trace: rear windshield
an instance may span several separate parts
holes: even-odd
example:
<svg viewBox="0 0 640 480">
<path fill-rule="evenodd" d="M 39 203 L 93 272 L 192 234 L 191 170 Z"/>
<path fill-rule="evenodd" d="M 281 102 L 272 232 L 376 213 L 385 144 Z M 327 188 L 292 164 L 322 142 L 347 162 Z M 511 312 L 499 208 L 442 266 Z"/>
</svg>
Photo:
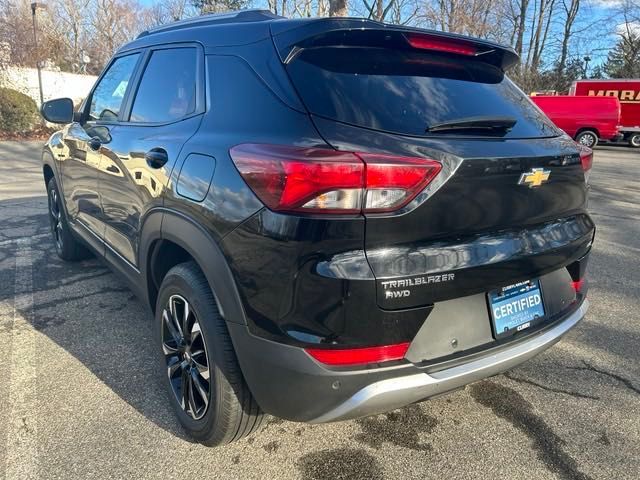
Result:
<svg viewBox="0 0 640 480">
<path fill-rule="evenodd" d="M 511 138 L 524 138 L 558 136 L 558 130 L 504 74 L 499 68 L 474 59 L 457 60 L 441 54 L 360 47 L 323 47 L 303 50 L 288 64 L 287 69 L 307 108 L 314 114 L 349 124 L 406 135 L 423 136 L 432 135 L 425 131 L 429 126 L 468 117 L 487 116 L 512 117 L 518 121 L 509 133 L 495 132 L 489 134 Z"/>
</svg>

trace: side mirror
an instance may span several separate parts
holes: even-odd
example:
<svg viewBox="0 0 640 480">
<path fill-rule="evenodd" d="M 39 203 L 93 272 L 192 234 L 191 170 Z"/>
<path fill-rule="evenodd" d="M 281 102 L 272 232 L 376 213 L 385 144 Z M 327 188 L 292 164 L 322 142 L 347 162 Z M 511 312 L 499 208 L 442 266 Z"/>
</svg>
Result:
<svg viewBox="0 0 640 480">
<path fill-rule="evenodd" d="M 74 121 L 74 110 L 73 101 L 69 98 L 60 98 L 44 102 L 41 107 L 41 114 L 45 120 L 52 123 L 65 124 L 70 123 Z"/>
</svg>

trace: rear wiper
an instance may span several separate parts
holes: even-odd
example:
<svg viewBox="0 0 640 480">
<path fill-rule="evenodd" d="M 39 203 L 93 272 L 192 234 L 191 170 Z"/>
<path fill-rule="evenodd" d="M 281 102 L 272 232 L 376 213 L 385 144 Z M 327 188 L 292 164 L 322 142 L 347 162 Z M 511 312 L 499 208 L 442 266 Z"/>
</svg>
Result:
<svg viewBox="0 0 640 480">
<path fill-rule="evenodd" d="M 478 116 L 474 117 L 467 117 L 435 124 L 427 127 L 425 131 L 430 133 L 437 132 L 443 132 L 470 131 L 479 132 L 483 131 L 490 132 L 509 132 L 517 122 L 516 118 L 505 116 L 496 117 L 484 116 Z"/>
</svg>

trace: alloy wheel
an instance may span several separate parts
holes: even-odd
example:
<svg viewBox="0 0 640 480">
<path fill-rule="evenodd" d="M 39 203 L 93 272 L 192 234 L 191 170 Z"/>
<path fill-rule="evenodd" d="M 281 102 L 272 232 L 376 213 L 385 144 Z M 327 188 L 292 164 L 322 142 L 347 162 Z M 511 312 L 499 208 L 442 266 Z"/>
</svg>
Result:
<svg viewBox="0 0 640 480">
<path fill-rule="evenodd" d="M 206 346 L 198 318 L 186 299 L 179 295 L 171 295 L 162 313 L 162 348 L 166 363 L 168 378 L 175 396 L 182 409 L 194 420 L 199 420 L 205 415 L 210 401 L 210 375 L 209 364 Z"/>
<path fill-rule="evenodd" d="M 49 195 L 49 211 L 51 230 L 58 250 L 62 250 L 63 243 L 62 230 L 62 215 L 57 192 L 55 188 L 51 188 Z"/>
<path fill-rule="evenodd" d="M 595 138 L 591 135 L 582 135 L 580 139 L 580 144 L 592 148 L 595 143 Z"/>
</svg>

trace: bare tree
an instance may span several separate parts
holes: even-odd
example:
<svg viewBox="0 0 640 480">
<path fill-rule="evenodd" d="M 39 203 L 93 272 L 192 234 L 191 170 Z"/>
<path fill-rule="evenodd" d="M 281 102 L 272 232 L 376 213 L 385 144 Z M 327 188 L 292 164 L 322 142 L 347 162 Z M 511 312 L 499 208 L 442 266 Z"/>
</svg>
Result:
<svg viewBox="0 0 640 480">
<path fill-rule="evenodd" d="M 551 23 L 551 21 L 556 0 L 539 0 L 535 0 L 531 35 L 526 60 L 526 65 L 527 69 L 537 71 L 540 65 L 542 54 L 545 48 Z"/>
<path fill-rule="evenodd" d="M 201 13 L 219 13 L 238 10 L 246 7 L 249 1 L 245 0 L 192 0 L 193 6 Z M 283 4 L 286 4 L 286 0 L 282 0 Z"/>
<path fill-rule="evenodd" d="M 291 16 L 306 17 L 312 17 L 314 9 L 313 4 L 311 0 L 303 0 L 301 1 L 294 1 L 291 10 Z"/>
<path fill-rule="evenodd" d="M 635 31 L 640 30 L 640 0 L 616 0 L 618 6 L 610 9 L 611 14 L 605 23 L 599 14 L 600 25 L 611 25 L 611 29 L 594 38 L 593 33 L 596 18 L 589 15 L 589 3 L 579 0 L 360 0 L 266 0 L 271 12 L 290 17 L 337 16 L 357 15 L 385 22 L 422 26 L 484 38 L 512 45 L 523 60 L 522 65 L 511 72 L 512 77 L 526 89 L 552 88 L 556 85 L 564 85 L 577 70 L 583 56 L 597 54 L 604 60 L 611 47 L 611 37 L 604 33 L 616 33 L 616 26 Z M 138 0 L 47 0 L 48 9 L 38 11 L 40 52 L 35 51 L 32 32 L 30 0 L 0 0 L 0 48 L 3 62 L 34 67 L 37 60 L 48 59 L 63 70 L 84 73 L 86 56 L 92 60 L 86 69 L 87 73 L 98 73 L 116 49 L 148 27 L 208 12 L 221 12 L 245 7 L 252 0 L 157 0 L 147 7 Z"/>
<path fill-rule="evenodd" d="M 389 21 L 394 24 L 400 24 L 405 25 L 413 22 L 417 19 L 420 8 L 420 4 L 419 0 L 395 0 L 392 5 L 390 16 L 385 17 L 385 21 Z"/>
<path fill-rule="evenodd" d="M 191 0 L 165 0 L 154 4 L 146 12 L 149 25 L 158 25 L 180 20 L 197 15 L 199 12 L 194 6 Z"/>
<path fill-rule="evenodd" d="M 94 0 L 95 2 L 91 17 L 92 39 L 90 46 L 90 55 L 94 62 L 92 62 L 92 70 L 97 73 L 121 45 L 135 38 L 140 31 L 147 27 L 141 20 L 146 19 L 145 10 L 134 0 Z"/>
<path fill-rule="evenodd" d="M 507 0 L 431 0 L 424 4 L 419 17 L 427 26 L 449 32 L 458 33 L 496 40 L 503 40 L 506 31 L 503 13 Z"/>
<path fill-rule="evenodd" d="M 379 21 L 385 21 L 386 16 L 396 3 L 396 0 L 390 0 L 385 4 L 385 0 L 363 0 L 364 5 L 367 11 L 367 17 Z"/>
<path fill-rule="evenodd" d="M 31 9 L 29 0 L 8 0 L 0 4 L 0 42 L 4 45 L 3 50 L 7 50 L 10 63 L 23 66 L 35 66 L 36 62 L 47 57 L 49 52 L 48 42 L 41 41 L 37 52 L 33 40 Z M 50 24 L 49 10 L 38 10 L 40 24 L 45 28 Z"/>
<path fill-rule="evenodd" d="M 567 61 L 569 50 L 569 45 L 571 38 L 574 24 L 580 9 L 580 0 L 561 0 L 561 4 L 566 16 L 562 34 L 562 38 L 560 54 L 557 63 L 556 71 L 558 78 L 562 76 Z"/>
<path fill-rule="evenodd" d="M 348 16 L 348 0 L 329 0 L 329 16 L 334 17 L 341 17 Z"/>
<path fill-rule="evenodd" d="M 316 15 L 316 16 L 321 17 L 329 16 L 330 4 L 330 0 L 318 0 L 317 4 Z"/>
<path fill-rule="evenodd" d="M 81 72 L 85 70 L 85 52 L 88 46 L 88 31 L 90 23 L 86 14 L 90 9 L 92 0 L 57 0 L 49 5 L 54 17 L 52 24 L 52 31 L 62 44 L 63 48 L 62 57 L 57 59 L 57 63 L 62 64 L 60 66 L 74 72 Z"/>
<path fill-rule="evenodd" d="M 330 0 L 267 0 L 268 9 L 273 13 L 291 18 L 299 17 L 306 18 L 315 16 L 320 17 L 325 17 L 329 15 Z"/>
<path fill-rule="evenodd" d="M 515 49 L 519 56 L 522 56 L 523 51 L 524 37 L 526 29 L 526 24 L 527 12 L 529 5 L 529 0 L 517 0 L 516 8 L 514 10 L 517 14 L 517 25 L 515 29 Z"/>
<path fill-rule="evenodd" d="M 626 24 L 633 25 L 633 30 L 637 32 L 640 28 L 640 0 L 624 0 L 620 5 L 620 10 L 623 18 Z"/>
</svg>

